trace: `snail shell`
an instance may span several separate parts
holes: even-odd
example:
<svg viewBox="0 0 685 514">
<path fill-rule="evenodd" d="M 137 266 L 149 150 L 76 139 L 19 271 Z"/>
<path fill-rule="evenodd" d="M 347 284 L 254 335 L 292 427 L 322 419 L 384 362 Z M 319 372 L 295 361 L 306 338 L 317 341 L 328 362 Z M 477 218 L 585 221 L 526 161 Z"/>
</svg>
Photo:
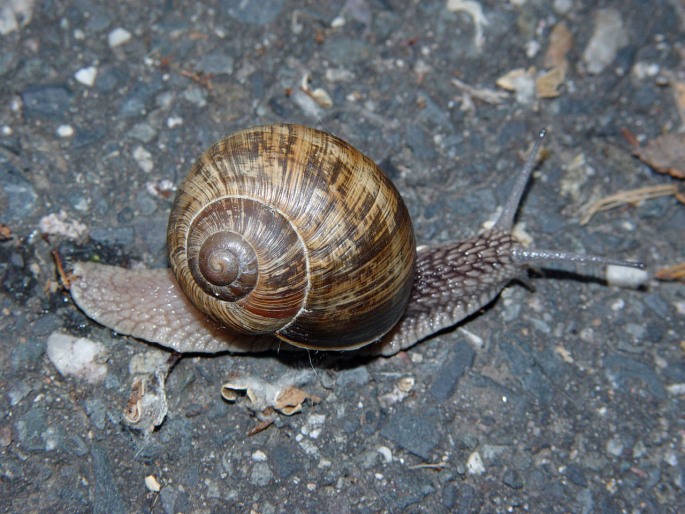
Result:
<svg viewBox="0 0 685 514">
<path fill-rule="evenodd" d="M 493 228 L 469 239 L 417 250 L 407 209 L 394 186 L 371 160 L 334 135 L 296 125 L 268 125 L 238 132 L 216 143 L 201 156 L 180 186 L 171 213 L 167 239 L 172 272 L 167 269 L 128 269 L 91 263 L 75 263 L 71 295 L 87 316 L 117 331 L 184 352 L 259 351 L 278 347 L 271 334 L 296 346 L 326 350 L 356 348 L 369 344 L 368 353 L 391 355 L 461 321 L 491 302 L 510 281 L 521 277 L 529 264 L 561 261 L 643 267 L 635 262 L 555 251 L 525 249 L 511 234 L 514 217 L 541 144 L 542 133 L 519 175 Z"/>
<path fill-rule="evenodd" d="M 217 142 L 203 154 L 180 185 L 170 215 L 167 238 L 171 267 L 182 289 L 196 307 L 231 330 L 248 334 L 273 334 L 296 346 L 329 349 L 348 349 L 365 345 L 391 330 L 405 310 L 413 283 L 416 245 L 408 211 L 395 187 L 371 160 L 342 140 L 327 133 L 297 125 L 270 125 L 239 131 Z"/>
</svg>

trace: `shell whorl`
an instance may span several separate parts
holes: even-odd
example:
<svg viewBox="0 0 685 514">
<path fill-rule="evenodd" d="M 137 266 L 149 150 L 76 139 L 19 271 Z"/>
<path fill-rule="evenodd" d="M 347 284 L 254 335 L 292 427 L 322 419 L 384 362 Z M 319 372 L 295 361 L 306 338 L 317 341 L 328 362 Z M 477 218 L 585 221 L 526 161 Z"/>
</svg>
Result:
<svg viewBox="0 0 685 514">
<path fill-rule="evenodd" d="M 275 333 L 279 338 L 299 346 L 328 349 L 359 347 L 382 336 L 392 328 L 406 308 L 412 285 L 415 262 L 415 242 L 409 214 L 397 190 L 372 161 L 340 139 L 316 130 L 294 125 L 269 125 L 238 132 L 216 143 L 201 156 L 179 187 L 172 209 L 167 236 L 171 266 L 184 292 L 198 308 L 229 329 L 250 334 Z"/>
</svg>

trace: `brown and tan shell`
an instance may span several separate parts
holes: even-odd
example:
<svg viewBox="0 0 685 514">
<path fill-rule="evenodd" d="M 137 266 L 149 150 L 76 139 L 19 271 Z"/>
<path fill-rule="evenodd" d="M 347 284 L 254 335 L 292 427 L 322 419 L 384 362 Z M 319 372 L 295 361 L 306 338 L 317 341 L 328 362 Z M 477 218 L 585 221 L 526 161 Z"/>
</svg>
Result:
<svg viewBox="0 0 685 514">
<path fill-rule="evenodd" d="M 416 244 L 408 211 L 395 187 L 371 160 L 342 140 L 324 132 L 297 125 L 268 125 L 237 132 L 213 144 L 197 161 L 179 187 L 170 216 L 167 238 L 171 267 L 181 287 L 193 304 L 220 324 L 240 333 L 255 334 L 275 333 L 279 338 L 297 346 L 324 349 L 347 349 L 363 346 L 387 333 L 403 315 L 411 292 L 416 258 Z M 204 279 L 215 270 L 221 278 Z M 228 277 L 223 280 L 225 263 Z"/>
</svg>

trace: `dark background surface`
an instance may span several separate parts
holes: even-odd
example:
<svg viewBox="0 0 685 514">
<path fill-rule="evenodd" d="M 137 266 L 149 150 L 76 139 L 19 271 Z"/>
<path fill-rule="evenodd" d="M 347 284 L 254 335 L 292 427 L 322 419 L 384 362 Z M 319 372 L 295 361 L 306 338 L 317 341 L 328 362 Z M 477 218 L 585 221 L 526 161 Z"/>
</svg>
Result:
<svg viewBox="0 0 685 514">
<path fill-rule="evenodd" d="M 685 503 L 685 421 L 683 417 L 685 298 L 682 285 L 652 282 L 641 291 L 611 287 L 591 278 L 602 270 L 582 270 L 589 275 L 558 273 L 534 280 L 535 292 L 514 284 L 484 313 L 395 357 L 370 359 L 279 355 L 182 358 L 168 378 L 169 413 L 163 424 L 148 436 L 121 423 L 131 384 L 129 360 L 152 346 L 116 335 L 88 320 L 59 287 L 51 250 L 57 249 L 66 263 L 96 258 L 111 264 L 165 266 L 164 234 L 171 201 L 164 180 L 176 184 L 205 146 L 236 129 L 274 121 L 298 122 L 330 130 L 378 161 L 400 189 L 412 214 L 420 245 L 471 236 L 503 201 L 525 150 L 539 128 L 548 127 L 547 158 L 532 183 L 519 215 L 536 246 L 643 259 L 651 271 L 683 260 L 685 253 L 685 208 L 670 197 L 601 213 L 583 227 L 578 222 L 582 204 L 617 191 L 671 182 L 631 157 L 623 128 L 644 141 L 682 127 L 668 78 L 684 73 L 683 6 L 676 1 L 626 2 L 484 2 L 483 48 L 476 47 L 472 17 L 447 10 L 444 2 L 367 1 L 287 2 L 107 2 L 85 1 L 18 2 L 16 31 L 11 9 L 1 13 L 5 34 L 0 37 L 0 221 L 10 227 L 13 238 L 0 244 L 1 359 L 0 364 L 0 508 L 10 512 L 677 512 Z M 557 99 L 521 102 L 509 94 L 498 106 L 476 101 L 470 111 L 451 78 L 474 86 L 496 89 L 495 80 L 515 68 L 543 67 L 550 29 L 563 20 L 573 35 L 567 78 Z M 242 401 L 233 406 L 220 399 L 219 386 L 233 370 L 275 381 L 285 373 L 302 373 L 305 387 L 323 400 L 249 438 L 257 420 Z M 107 377 L 97 384 L 59 374 L 45 354 L 47 336 L 56 331 L 97 340 L 107 346 Z M 626 41 L 602 71 L 591 75 L 583 58 L 600 6 L 618 9 Z M 40 237 L 39 220 L 63 211 L 67 222 L 85 225 L 82 235 Z M 332 97 L 332 108 L 313 107 L 299 89 L 306 75 Z M 410 395 L 398 402 L 390 394 L 403 377 L 416 380 Z M 112 48 L 107 36 L 120 27 L 131 33 L 128 41 Z M 98 71 L 92 86 L 76 80 L 77 71 L 93 66 Z M 161 492 L 149 492 L 143 479 L 152 474 L 161 483 Z"/>
</svg>

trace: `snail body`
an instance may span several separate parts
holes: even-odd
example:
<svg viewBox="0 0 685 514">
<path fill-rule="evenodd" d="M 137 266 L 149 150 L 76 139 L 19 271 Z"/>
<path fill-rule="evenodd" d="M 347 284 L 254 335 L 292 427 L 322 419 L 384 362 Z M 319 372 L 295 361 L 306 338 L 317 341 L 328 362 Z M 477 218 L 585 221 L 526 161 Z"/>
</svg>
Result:
<svg viewBox="0 0 685 514">
<path fill-rule="evenodd" d="M 510 233 L 514 215 L 532 168 L 540 139 L 518 178 L 510 198 L 493 228 L 471 239 L 417 251 L 409 214 L 397 189 L 371 160 L 342 140 L 327 133 L 297 125 L 266 125 L 234 133 L 214 144 L 195 163 L 177 191 L 169 221 L 167 239 L 171 270 L 131 270 L 91 263 L 75 263 L 71 295 L 86 315 L 122 334 L 130 335 L 184 352 L 256 351 L 279 347 L 282 342 L 311 349 L 330 350 L 356 349 L 366 345 L 372 353 L 390 355 L 458 322 L 489 303 L 531 263 L 564 260 L 636 265 L 628 262 L 566 253 L 525 250 Z"/>
</svg>

